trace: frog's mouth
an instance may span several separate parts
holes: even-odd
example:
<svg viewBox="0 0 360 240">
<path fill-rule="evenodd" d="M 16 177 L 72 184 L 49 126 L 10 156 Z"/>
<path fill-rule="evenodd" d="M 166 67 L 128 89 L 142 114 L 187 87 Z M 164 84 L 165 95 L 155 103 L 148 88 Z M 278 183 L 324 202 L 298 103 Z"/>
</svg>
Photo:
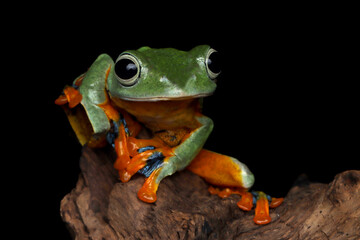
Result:
<svg viewBox="0 0 360 240">
<path fill-rule="evenodd" d="M 202 93 L 194 95 L 184 96 L 177 96 L 167 97 L 169 96 L 151 97 L 134 98 L 128 97 L 120 97 L 120 99 L 128 101 L 147 102 L 166 101 L 179 101 L 191 99 L 201 98 L 205 97 L 210 96 L 214 93 L 212 92 L 208 93 Z"/>
</svg>

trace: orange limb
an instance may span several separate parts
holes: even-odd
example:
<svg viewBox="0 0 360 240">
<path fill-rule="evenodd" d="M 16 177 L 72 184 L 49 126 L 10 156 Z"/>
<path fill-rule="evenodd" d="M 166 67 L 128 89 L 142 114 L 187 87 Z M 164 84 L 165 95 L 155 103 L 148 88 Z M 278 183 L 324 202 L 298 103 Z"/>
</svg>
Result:
<svg viewBox="0 0 360 240">
<path fill-rule="evenodd" d="M 211 186 L 208 191 L 212 194 L 215 194 L 222 198 L 228 197 L 232 194 L 236 194 L 241 196 L 240 200 L 237 204 L 239 208 L 245 211 L 250 211 L 254 205 L 254 200 L 256 203 L 254 222 L 257 224 L 268 224 L 271 220 L 269 213 L 269 207 L 274 208 L 278 206 L 283 202 L 283 198 L 272 198 L 270 205 L 266 194 L 262 192 L 248 192 L 248 188 L 251 187 L 251 184 L 246 184 L 251 182 L 251 174 L 247 169 L 235 159 L 230 157 L 206 150 L 201 150 L 201 151 L 188 167 L 188 170 L 202 177 L 208 182 L 215 185 L 227 187 L 222 190 Z"/>
<path fill-rule="evenodd" d="M 82 96 L 79 91 L 72 87 L 68 86 L 62 91 L 64 91 L 64 95 L 62 95 L 58 98 L 55 100 L 55 104 L 59 105 L 63 105 L 67 103 L 69 103 L 69 108 L 73 108 L 78 105 L 81 101 L 82 100 Z"/>
<path fill-rule="evenodd" d="M 103 110 L 107 116 L 109 120 L 111 120 L 118 121 L 120 118 L 119 112 L 111 105 L 109 98 L 109 97 L 106 92 L 105 94 L 105 98 L 106 98 L 104 102 L 100 104 L 98 104 L 99 107 L 103 109 Z M 106 75 L 106 79 L 107 79 L 109 68 Z"/>
<path fill-rule="evenodd" d="M 215 185 L 219 186 L 234 187 L 245 187 L 243 176 L 244 176 L 242 168 L 238 161 L 231 157 L 216 153 L 208 150 L 202 149 L 199 153 L 187 168 L 187 169 L 196 174 L 204 178 L 208 182 Z"/>
<path fill-rule="evenodd" d="M 126 123 L 130 134 L 130 136 L 137 136 L 140 131 L 142 127 L 141 126 L 138 122 L 133 120 L 132 118 L 127 112 L 119 110 L 119 111 L 110 103 L 109 98 L 106 94 L 106 100 L 104 103 L 100 104 L 97 105 L 102 108 L 109 119 L 116 121 L 120 120 L 120 116 L 119 112 L 121 112 L 122 117 L 125 118 Z"/>
<path fill-rule="evenodd" d="M 137 139 L 133 137 L 128 137 L 125 131 L 124 123 L 119 126 L 119 134 L 114 143 L 116 154 L 117 152 L 117 159 L 114 164 L 114 168 L 119 171 L 119 177 L 122 182 L 128 182 L 130 179 L 137 171 L 146 166 L 147 159 L 156 151 L 154 150 L 148 150 L 141 153 L 138 152 L 138 149 L 149 146 L 155 147 L 157 152 L 162 152 L 164 156 L 170 156 L 172 153 L 172 151 L 165 147 L 163 143 L 158 138 L 150 139 Z"/>
<path fill-rule="evenodd" d="M 128 182 L 130 179 L 137 171 L 146 166 L 147 159 L 149 158 L 154 151 L 148 150 L 139 154 L 138 149 L 149 146 L 152 146 L 156 148 L 164 147 L 164 145 L 160 140 L 156 138 L 152 139 L 137 139 L 133 137 L 129 137 L 125 130 L 124 124 L 120 124 L 118 136 L 115 140 L 114 144 L 115 150 L 117 154 L 117 159 L 114 164 L 114 168 L 118 170 L 119 174 L 119 179 L 123 182 Z M 103 108 L 109 119 L 117 121 L 120 117 L 116 109 L 112 107 L 112 105 L 106 102 L 104 104 L 98 105 Z M 125 119 L 128 128 L 130 132 L 136 134 L 141 128 L 140 124 L 136 124 L 134 120 L 131 119 L 131 116 L 125 113 L 123 116 Z M 157 149 L 157 151 L 165 152 L 163 154 L 167 154 L 166 150 Z M 132 129 L 131 131 L 129 128 L 129 122 Z"/>
<path fill-rule="evenodd" d="M 158 188 L 159 183 L 156 183 L 156 179 L 158 176 L 161 170 L 161 168 L 157 168 L 159 169 L 154 170 L 151 174 L 145 181 L 145 182 L 140 190 L 139 190 L 137 195 L 139 199 L 143 201 L 148 203 L 152 203 L 156 201 L 157 199 L 156 192 Z"/>
<path fill-rule="evenodd" d="M 110 104 L 108 100 L 104 102 L 106 103 L 98 104 L 98 106 L 102 108 L 105 113 L 110 120 L 118 121 L 120 118 L 119 112 Z"/>
<path fill-rule="evenodd" d="M 125 111 L 122 111 L 120 110 L 121 113 L 123 117 L 124 117 L 127 124 L 128 129 L 130 134 L 130 136 L 135 137 L 137 136 L 142 128 L 142 126 L 130 116 L 130 114 Z"/>
<path fill-rule="evenodd" d="M 118 136 L 115 140 L 114 147 L 115 145 L 115 151 L 117 154 L 117 158 L 114 164 L 114 168 L 118 170 L 119 171 L 120 179 L 127 179 L 126 172 L 124 171 L 127 165 L 128 166 L 130 162 L 130 155 L 128 149 L 125 128 L 123 124 L 122 123 L 119 127 L 119 132 Z"/>
<path fill-rule="evenodd" d="M 132 158 L 130 162 L 127 166 L 122 176 L 120 176 L 121 181 L 124 182 L 128 182 L 130 179 L 137 171 L 146 166 L 146 163 L 149 157 L 153 154 L 155 150 L 149 150 L 138 154 Z"/>
<path fill-rule="evenodd" d="M 124 177 L 126 177 L 123 182 L 128 181 L 129 181 L 132 176 L 138 171 L 144 167 L 145 167 L 150 156 L 156 152 L 161 152 L 164 157 L 168 157 L 173 156 L 173 152 L 171 148 L 167 147 L 159 147 L 161 148 L 156 147 L 156 149 L 151 150 L 147 150 L 143 152 L 139 153 L 132 158 L 126 168 L 125 171 Z M 144 145 L 147 146 L 154 146 L 152 145 Z M 151 142 L 152 139 L 147 140 Z"/>
<path fill-rule="evenodd" d="M 157 138 L 149 139 L 137 139 L 133 137 L 128 137 L 128 150 L 131 157 L 132 155 L 132 157 L 138 154 L 138 149 L 149 146 L 154 146 L 152 147 L 158 148 L 165 147 L 165 146 L 161 140 Z"/>
</svg>

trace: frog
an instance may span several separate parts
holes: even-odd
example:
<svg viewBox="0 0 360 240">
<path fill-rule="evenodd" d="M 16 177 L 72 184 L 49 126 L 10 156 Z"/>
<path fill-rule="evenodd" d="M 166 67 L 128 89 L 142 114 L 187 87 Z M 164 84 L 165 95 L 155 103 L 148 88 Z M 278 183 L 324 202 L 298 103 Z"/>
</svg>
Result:
<svg viewBox="0 0 360 240">
<path fill-rule="evenodd" d="M 114 167 L 117 171 L 121 182 L 126 183 L 136 174 L 145 175 L 145 181 L 136 196 L 145 203 L 154 203 L 157 199 L 157 191 L 162 180 L 178 171 L 186 169 L 198 175 L 210 184 L 209 192 L 222 198 L 235 194 L 242 196 L 237 204 L 241 210 L 249 211 L 255 207 L 254 224 L 270 224 L 269 208 L 275 208 L 283 202 L 283 198 L 273 198 L 261 191 L 250 191 L 255 179 L 248 167 L 236 158 L 211 151 L 203 148 L 214 126 L 213 120 L 202 114 L 203 99 L 213 94 L 217 86 L 217 79 L 221 72 L 220 53 L 208 45 L 199 45 L 188 51 L 178 50 L 174 48 L 151 48 L 146 46 L 135 50 L 127 50 L 121 53 L 114 62 L 108 54 L 100 54 L 87 71 L 75 79 L 72 84 L 65 87 L 59 97 L 55 100 L 55 104 L 62 106 L 81 145 L 97 148 L 111 145 L 116 153 Z"/>
</svg>

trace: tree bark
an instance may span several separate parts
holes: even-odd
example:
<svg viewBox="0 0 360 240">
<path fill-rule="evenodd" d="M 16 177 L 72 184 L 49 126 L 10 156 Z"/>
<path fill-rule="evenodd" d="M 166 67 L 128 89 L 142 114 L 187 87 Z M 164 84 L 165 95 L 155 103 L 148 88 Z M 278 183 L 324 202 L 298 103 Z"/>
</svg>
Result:
<svg viewBox="0 0 360 240">
<path fill-rule="evenodd" d="M 288 193 L 281 207 L 269 210 L 272 221 L 269 225 L 260 226 L 253 223 L 253 212 L 248 213 L 240 210 L 236 204 L 241 196 L 233 195 L 228 198 L 222 199 L 215 195 L 210 195 L 207 190 L 209 185 L 196 175 L 186 170 L 164 179 L 161 183 L 158 192 L 158 200 L 153 204 L 144 203 L 137 198 L 137 193 L 144 181 L 144 177 L 135 175 L 128 183 L 122 183 L 117 180 L 117 173 L 112 166 L 114 158 L 113 151 L 108 149 L 96 150 L 84 147 L 80 161 L 81 173 L 75 189 L 65 196 L 61 203 L 61 217 L 67 225 L 74 239 L 80 240 L 87 239 L 99 240 L 120 239 L 271 239 L 351 239 L 360 239 L 360 171 L 347 171 L 337 175 L 330 184 L 310 183 L 302 176 Z"/>
</svg>

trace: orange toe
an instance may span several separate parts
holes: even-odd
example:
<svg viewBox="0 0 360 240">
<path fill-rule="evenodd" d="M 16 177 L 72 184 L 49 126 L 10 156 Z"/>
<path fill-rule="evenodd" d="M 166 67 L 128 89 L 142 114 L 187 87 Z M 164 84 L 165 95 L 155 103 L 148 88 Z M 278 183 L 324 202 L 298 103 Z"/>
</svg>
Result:
<svg viewBox="0 0 360 240">
<path fill-rule="evenodd" d="M 253 207 L 253 197 L 251 193 L 249 192 L 244 192 L 240 195 L 242 196 L 240 201 L 237 204 L 239 208 L 245 211 L 250 211 Z"/>
<path fill-rule="evenodd" d="M 68 101 L 68 100 L 66 96 L 65 95 L 61 95 L 55 100 L 55 104 L 58 105 L 63 105 L 69 102 Z"/>
<path fill-rule="evenodd" d="M 284 200 L 284 198 L 272 198 L 272 200 L 269 206 L 271 208 L 275 208 L 279 206 Z"/>
<path fill-rule="evenodd" d="M 69 103 L 69 108 L 73 108 L 78 105 L 81 101 L 82 100 L 82 96 L 79 91 L 72 87 L 66 87 L 64 90 L 65 96 L 66 96 Z"/>
<path fill-rule="evenodd" d="M 140 189 L 137 195 L 139 199 L 143 201 L 143 202 L 152 203 L 156 201 L 157 199 L 156 193 L 149 191 L 145 191 L 142 189 Z"/>
<path fill-rule="evenodd" d="M 265 193 L 261 192 L 258 192 L 259 196 L 259 197 L 256 204 L 255 213 L 254 219 L 253 219 L 256 224 L 261 224 L 259 225 L 267 224 L 271 222 L 271 219 L 269 213 L 269 205 L 268 200 Z"/>
<path fill-rule="evenodd" d="M 157 168 L 159 169 L 154 170 L 149 177 L 148 177 L 143 185 L 140 190 L 139 190 L 137 195 L 139 199 L 143 201 L 148 203 L 152 203 L 156 201 L 157 199 L 156 193 L 158 188 L 158 183 L 156 183 L 156 179 L 159 173 L 161 168 Z"/>
<path fill-rule="evenodd" d="M 125 170 L 119 170 L 119 179 L 122 180 L 120 181 L 124 183 L 129 181 L 130 180 L 132 175 L 130 174 Z"/>
</svg>

